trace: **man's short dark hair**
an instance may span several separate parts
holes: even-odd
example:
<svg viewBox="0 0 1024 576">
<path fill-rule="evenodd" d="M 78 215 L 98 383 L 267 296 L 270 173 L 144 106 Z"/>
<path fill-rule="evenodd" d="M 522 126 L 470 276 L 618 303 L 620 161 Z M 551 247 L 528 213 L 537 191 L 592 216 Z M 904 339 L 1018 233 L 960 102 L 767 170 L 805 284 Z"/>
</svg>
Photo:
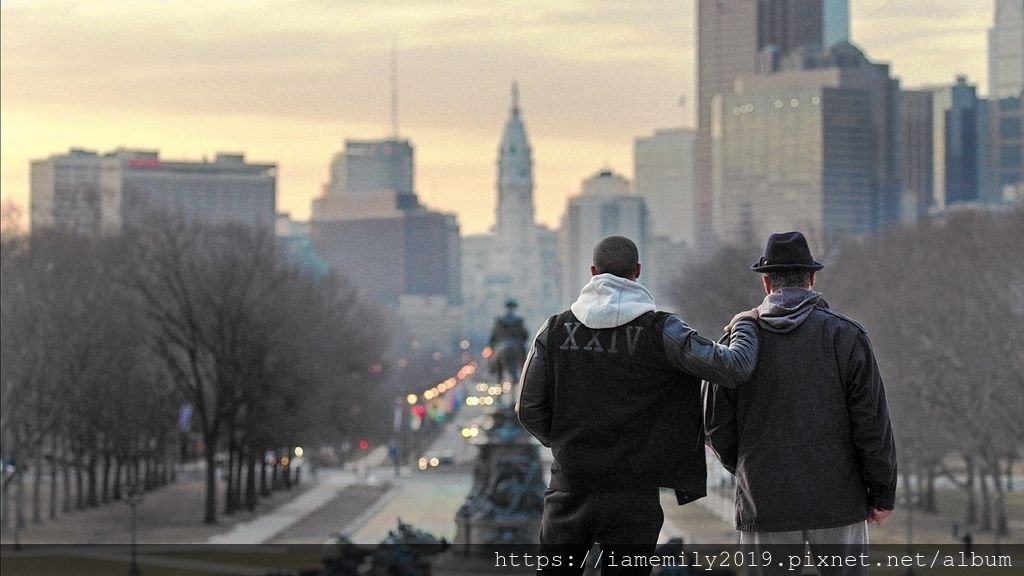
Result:
<svg viewBox="0 0 1024 576">
<path fill-rule="evenodd" d="M 622 236 L 609 236 L 600 241 L 593 250 L 593 263 L 599 274 L 609 273 L 619 277 L 630 279 L 634 277 L 639 260 L 637 245 L 631 240 Z"/>
<path fill-rule="evenodd" d="M 798 269 L 783 269 L 765 273 L 767 274 L 773 288 L 779 288 L 794 287 L 805 288 L 809 287 L 811 271 Z"/>
</svg>

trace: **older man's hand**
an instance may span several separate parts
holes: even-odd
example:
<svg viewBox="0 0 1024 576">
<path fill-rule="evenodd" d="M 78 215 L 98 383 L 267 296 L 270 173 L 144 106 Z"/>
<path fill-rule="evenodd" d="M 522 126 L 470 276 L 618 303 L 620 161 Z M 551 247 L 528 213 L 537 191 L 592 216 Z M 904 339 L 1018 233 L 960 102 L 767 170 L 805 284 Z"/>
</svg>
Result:
<svg viewBox="0 0 1024 576">
<path fill-rule="evenodd" d="M 872 508 L 869 514 L 868 523 L 875 522 L 881 527 L 884 526 L 893 511 L 877 508 Z"/>
<path fill-rule="evenodd" d="M 729 323 L 724 327 L 724 331 L 728 334 L 732 332 L 738 322 L 745 320 L 750 320 L 756 322 L 759 318 L 759 313 L 756 307 L 752 308 L 752 309 L 743 311 L 735 315 Z"/>
</svg>

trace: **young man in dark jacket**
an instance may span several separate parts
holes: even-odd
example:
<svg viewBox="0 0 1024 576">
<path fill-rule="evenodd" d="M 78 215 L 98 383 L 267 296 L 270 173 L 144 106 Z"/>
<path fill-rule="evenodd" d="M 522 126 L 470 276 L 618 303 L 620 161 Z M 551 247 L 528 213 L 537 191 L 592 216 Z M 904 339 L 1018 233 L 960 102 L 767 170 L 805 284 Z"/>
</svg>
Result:
<svg viewBox="0 0 1024 576">
<path fill-rule="evenodd" d="M 743 544 L 769 547 L 794 546 L 801 550 L 806 542 L 824 552 L 836 552 L 822 546 L 839 545 L 855 555 L 867 542 L 867 525 L 870 520 L 883 526 L 894 507 L 897 476 L 895 447 L 882 380 L 865 330 L 857 323 L 829 309 L 820 293 L 813 291 L 815 272 L 824 266 L 814 260 L 802 233 L 793 232 L 771 235 L 764 256 L 751 269 L 761 273 L 766 296 L 759 308 L 760 359 L 748 383 L 740 389 L 714 384 L 707 403 L 706 424 L 708 443 L 737 480 L 736 520 Z M 843 574 L 866 573 L 866 567 L 846 568 Z"/>
<path fill-rule="evenodd" d="M 601 241 L 594 249 L 592 277 L 570 309 L 550 318 L 537 334 L 527 358 L 516 409 L 523 426 L 553 452 L 550 486 L 546 493 L 540 538 L 541 554 L 559 557 L 561 572 L 581 572 L 583 557 L 594 542 L 600 542 L 603 550 L 649 555 L 654 551 L 663 520 L 658 487 L 674 488 L 681 504 L 704 496 L 706 478 L 700 396 L 701 378 L 713 379 L 723 385 L 738 385 L 751 374 L 757 358 L 756 311 L 750 310 L 733 318 L 730 346 L 719 345 L 698 335 L 676 315 L 656 311 L 652 294 L 636 280 L 640 271 L 637 248 L 630 239 L 614 235 Z M 604 574 L 614 573 L 611 553 L 604 558 Z"/>
</svg>

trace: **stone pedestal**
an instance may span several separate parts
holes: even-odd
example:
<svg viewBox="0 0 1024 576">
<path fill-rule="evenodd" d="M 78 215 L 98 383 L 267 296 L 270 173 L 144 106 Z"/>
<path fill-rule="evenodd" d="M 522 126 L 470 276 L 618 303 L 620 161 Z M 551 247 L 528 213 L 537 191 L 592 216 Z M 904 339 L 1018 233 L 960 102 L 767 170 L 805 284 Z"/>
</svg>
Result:
<svg viewBox="0 0 1024 576">
<path fill-rule="evenodd" d="M 479 447 L 479 454 L 474 468 L 472 489 L 465 502 L 456 514 L 457 530 L 453 552 L 458 553 L 460 548 L 474 545 L 519 544 L 535 544 L 538 538 L 540 522 L 543 511 L 543 496 L 545 488 L 538 444 L 520 425 L 512 407 L 501 407 L 490 416 L 490 426 L 485 426 L 485 432 L 477 443 Z"/>
<path fill-rule="evenodd" d="M 503 405 L 490 415 L 490 421 L 478 441 L 479 451 L 473 474 L 473 484 L 467 499 L 456 514 L 457 530 L 454 543 L 449 550 L 432 560 L 432 575 L 437 576 L 451 576 L 522 573 L 496 566 L 495 552 L 507 553 L 515 551 L 536 553 L 543 507 L 544 483 L 538 444 L 520 425 L 513 409 Z"/>
</svg>

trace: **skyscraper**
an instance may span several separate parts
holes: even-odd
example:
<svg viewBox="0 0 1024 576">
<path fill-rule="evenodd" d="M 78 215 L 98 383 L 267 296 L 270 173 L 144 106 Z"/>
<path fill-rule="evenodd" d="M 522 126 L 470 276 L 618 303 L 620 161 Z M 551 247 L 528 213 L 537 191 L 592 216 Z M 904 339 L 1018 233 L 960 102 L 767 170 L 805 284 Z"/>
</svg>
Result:
<svg viewBox="0 0 1024 576">
<path fill-rule="evenodd" d="M 142 221 L 150 211 L 178 213 L 190 220 L 215 224 L 231 222 L 246 224 L 273 232 L 276 220 L 276 176 L 277 168 L 275 164 L 248 164 L 241 153 L 217 153 L 213 162 L 168 161 L 161 160 L 157 151 L 120 150 L 103 156 L 101 177 L 104 193 L 122 198 L 122 219 L 126 225 Z"/>
<path fill-rule="evenodd" d="M 902 209 L 898 139 L 898 81 L 890 77 L 887 65 L 871 63 L 858 49 L 849 44 L 838 44 L 816 58 L 801 62 L 809 67 L 737 79 L 735 93 L 721 95 L 713 101 L 714 117 L 716 227 L 722 240 L 742 245 L 753 245 L 772 231 L 801 228 L 820 253 L 828 253 L 844 235 L 871 232 L 887 222 L 898 220 Z"/>
<path fill-rule="evenodd" d="M 1009 97 L 1019 97 L 1024 90 L 1024 0 L 996 0 L 994 23 L 988 34 L 989 82 L 989 98 L 993 100 Z"/>
<path fill-rule="evenodd" d="M 563 301 L 572 302 L 589 279 L 593 248 L 602 238 L 612 235 L 626 236 L 635 242 L 640 252 L 642 262 L 647 255 L 648 215 L 644 199 L 632 192 L 629 180 L 606 169 L 583 181 L 580 194 L 570 200 L 563 217 L 561 231 Z"/>
<path fill-rule="evenodd" d="M 138 225 L 154 214 L 180 216 L 195 222 L 216 224 L 230 222 L 246 224 L 272 231 L 276 217 L 276 164 L 248 164 L 242 154 L 218 153 L 213 161 L 172 161 L 161 159 L 158 150 L 119 149 L 101 156 L 95 152 L 73 149 L 70 153 L 32 162 L 31 215 L 33 227 L 56 226 L 85 233 L 118 232 L 125 226 Z"/>
<path fill-rule="evenodd" d="M 827 49 L 836 44 L 850 41 L 849 0 L 824 0 L 823 15 L 823 24 L 824 26 L 822 47 Z"/>
<path fill-rule="evenodd" d="M 655 235 L 666 237 L 674 242 L 682 242 L 692 246 L 694 238 L 695 131 L 686 129 L 657 130 L 653 136 L 637 138 L 634 144 L 634 170 L 636 194 L 644 198 L 650 211 L 651 232 Z"/>
<path fill-rule="evenodd" d="M 793 52 L 809 47 L 820 49 L 826 40 L 838 39 L 848 27 L 848 10 L 844 2 L 835 0 L 698 0 L 697 92 L 698 97 L 697 173 L 695 201 L 697 224 L 696 235 L 698 243 L 707 243 L 713 237 L 712 220 L 713 214 L 712 101 L 715 95 L 732 93 L 736 78 L 774 70 L 780 60 Z"/>
<path fill-rule="evenodd" d="M 100 156 L 94 151 L 72 149 L 68 154 L 52 156 L 46 159 L 31 161 L 30 208 L 31 227 L 36 230 L 53 226 L 83 234 L 95 234 L 103 232 L 115 232 L 120 229 L 120 202 L 118 198 L 102 195 L 100 180 Z"/>
<path fill-rule="evenodd" d="M 751 75 L 758 70 L 759 48 L 758 0 L 698 0 L 697 7 L 698 12 L 697 79 L 698 106 L 697 113 L 698 126 L 696 159 L 695 236 L 698 245 L 710 244 L 713 239 L 713 166 L 711 133 L 712 101 L 717 94 L 732 93 L 734 81 L 737 77 Z"/>
<path fill-rule="evenodd" d="M 418 207 L 418 201 L 414 191 L 414 149 L 408 140 L 396 139 L 379 140 L 346 140 L 342 151 L 335 155 L 330 165 L 330 181 L 325 185 L 322 197 L 313 200 L 313 219 L 320 220 L 349 217 L 358 212 L 382 212 L 392 210 L 409 210 Z"/>
<path fill-rule="evenodd" d="M 987 163 L 989 141 L 988 134 L 987 102 L 977 96 L 977 87 L 968 83 L 965 76 L 958 76 L 955 84 L 932 89 L 933 96 L 933 172 L 934 208 L 941 210 L 953 204 L 984 200 L 990 168 Z"/>
<path fill-rule="evenodd" d="M 461 300 L 460 279 L 459 227 L 454 215 L 431 211 L 421 206 L 414 191 L 413 174 L 413 146 L 406 140 L 385 139 L 377 141 L 346 141 L 344 150 L 331 163 L 330 179 L 321 198 L 314 199 L 310 231 L 312 242 L 317 252 L 330 268 L 344 274 L 378 301 L 391 305 L 398 303 L 402 296 L 442 296 L 455 305 Z"/>
<path fill-rule="evenodd" d="M 933 109 L 933 92 L 926 90 L 903 90 L 900 96 L 900 121 L 901 181 L 903 188 L 903 212 L 905 219 L 913 220 L 927 213 L 933 202 Z"/>
<path fill-rule="evenodd" d="M 995 202 L 1015 202 L 1024 200 L 1024 0 L 997 0 L 993 27 L 989 30 L 989 144 L 987 148 L 990 166 L 991 180 L 988 186 L 988 198 Z"/>
</svg>

